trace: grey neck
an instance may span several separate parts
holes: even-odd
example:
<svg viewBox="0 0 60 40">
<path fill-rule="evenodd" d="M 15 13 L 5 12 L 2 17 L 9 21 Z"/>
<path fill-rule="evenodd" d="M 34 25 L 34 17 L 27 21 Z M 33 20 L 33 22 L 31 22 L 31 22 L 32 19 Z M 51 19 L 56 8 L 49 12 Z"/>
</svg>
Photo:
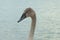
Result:
<svg viewBox="0 0 60 40">
<path fill-rule="evenodd" d="M 31 27 L 30 31 L 29 38 L 28 40 L 33 40 L 35 30 L 36 22 L 36 16 L 33 16 L 32 19 Z"/>
</svg>

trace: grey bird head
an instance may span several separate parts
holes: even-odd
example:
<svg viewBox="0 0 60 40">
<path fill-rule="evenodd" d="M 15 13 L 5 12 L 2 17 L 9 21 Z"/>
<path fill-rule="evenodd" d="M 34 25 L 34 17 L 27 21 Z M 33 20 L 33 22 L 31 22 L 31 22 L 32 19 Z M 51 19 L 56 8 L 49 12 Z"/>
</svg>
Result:
<svg viewBox="0 0 60 40">
<path fill-rule="evenodd" d="M 30 8 L 28 8 L 24 10 L 24 12 L 19 20 L 17 21 L 18 23 L 28 17 L 30 17 L 34 15 L 30 13 L 32 13 L 32 9 Z"/>
<path fill-rule="evenodd" d="M 32 13 L 35 12 L 31 9 L 33 8 L 26 8 L 23 13 L 21 17 L 18 21 L 18 23 L 28 17 L 32 17 L 36 14 Z"/>
</svg>

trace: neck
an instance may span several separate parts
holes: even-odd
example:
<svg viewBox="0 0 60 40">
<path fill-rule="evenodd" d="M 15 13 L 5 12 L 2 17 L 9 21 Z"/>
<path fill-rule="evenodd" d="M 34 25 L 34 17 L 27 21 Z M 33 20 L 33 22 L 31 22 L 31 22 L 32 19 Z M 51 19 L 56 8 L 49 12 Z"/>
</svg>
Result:
<svg viewBox="0 0 60 40">
<path fill-rule="evenodd" d="M 27 40 L 33 40 L 35 28 L 36 22 L 36 16 L 31 17 L 32 19 L 31 28 L 29 36 L 29 39 Z"/>
</svg>

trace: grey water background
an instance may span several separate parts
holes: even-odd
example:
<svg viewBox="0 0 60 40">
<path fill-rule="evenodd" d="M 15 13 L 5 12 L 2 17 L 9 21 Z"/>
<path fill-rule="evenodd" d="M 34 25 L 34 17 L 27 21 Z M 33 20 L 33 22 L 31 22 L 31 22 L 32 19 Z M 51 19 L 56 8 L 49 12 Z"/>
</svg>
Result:
<svg viewBox="0 0 60 40">
<path fill-rule="evenodd" d="M 26 19 L 19 23 L 17 23 L 17 22 L 21 16 L 23 12 L 26 8 L 31 7 L 36 13 L 37 20 L 35 33 L 34 36 L 34 40 L 60 40 L 60 0 L 0 0 L 0 40 L 27 40 L 28 38 L 29 33 L 31 24 L 31 19 L 30 18 L 26 18 Z"/>
</svg>

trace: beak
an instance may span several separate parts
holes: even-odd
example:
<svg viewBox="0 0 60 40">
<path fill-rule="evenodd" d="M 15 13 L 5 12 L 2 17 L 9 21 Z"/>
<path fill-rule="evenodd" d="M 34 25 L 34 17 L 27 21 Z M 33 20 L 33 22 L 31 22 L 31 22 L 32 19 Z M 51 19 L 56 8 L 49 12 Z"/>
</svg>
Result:
<svg viewBox="0 0 60 40">
<path fill-rule="evenodd" d="M 23 13 L 21 17 L 17 22 L 19 23 L 20 22 L 26 18 L 26 13 Z"/>
</svg>

